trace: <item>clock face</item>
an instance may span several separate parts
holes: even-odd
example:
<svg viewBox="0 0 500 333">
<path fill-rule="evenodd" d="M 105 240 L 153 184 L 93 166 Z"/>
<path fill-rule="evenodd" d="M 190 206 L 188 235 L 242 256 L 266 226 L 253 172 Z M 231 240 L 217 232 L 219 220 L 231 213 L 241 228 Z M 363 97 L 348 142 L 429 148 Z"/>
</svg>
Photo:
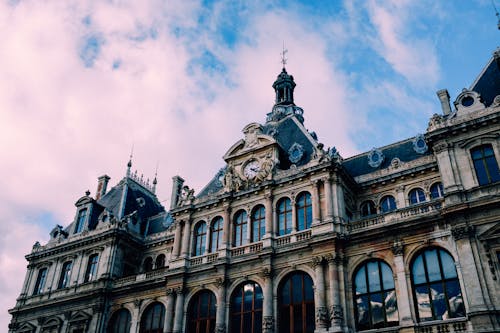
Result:
<svg viewBox="0 0 500 333">
<path fill-rule="evenodd" d="M 250 179 L 254 178 L 260 170 L 260 165 L 258 161 L 256 160 L 252 160 L 246 164 L 243 170 L 243 175 L 249 179 Z"/>
</svg>

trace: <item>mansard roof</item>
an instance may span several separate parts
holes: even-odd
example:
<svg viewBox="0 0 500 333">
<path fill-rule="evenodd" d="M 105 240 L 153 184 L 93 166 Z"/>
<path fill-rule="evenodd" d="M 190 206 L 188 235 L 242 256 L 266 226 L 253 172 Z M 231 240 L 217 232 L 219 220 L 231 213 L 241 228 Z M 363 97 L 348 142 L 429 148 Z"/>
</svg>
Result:
<svg viewBox="0 0 500 333">
<path fill-rule="evenodd" d="M 495 97 L 500 95 L 500 49 L 497 49 L 494 53 L 492 57 L 489 62 L 478 77 L 471 86 L 470 90 L 474 91 L 480 94 L 485 105 L 487 107 L 491 106 Z"/>
</svg>

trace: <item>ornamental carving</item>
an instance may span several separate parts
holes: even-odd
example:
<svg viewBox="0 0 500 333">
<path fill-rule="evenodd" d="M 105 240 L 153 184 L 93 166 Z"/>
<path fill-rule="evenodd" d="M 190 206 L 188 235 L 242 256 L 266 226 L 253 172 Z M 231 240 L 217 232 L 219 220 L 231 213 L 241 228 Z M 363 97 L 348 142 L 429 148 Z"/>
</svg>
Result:
<svg viewBox="0 0 500 333">
<path fill-rule="evenodd" d="M 143 301 L 142 299 L 135 299 L 133 302 L 133 303 L 136 308 L 140 308 L 141 305 Z"/>
<path fill-rule="evenodd" d="M 473 226 L 465 226 L 461 227 L 457 227 L 451 230 L 453 238 L 456 240 L 465 239 L 463 238 L 472 237 L 475 235 L 475 227 Z"/>
<path fill-rule="evenodd" d="M 272 272 L 271 268 L 266 267 L 260 272 L 260 276 L 264 278 L 264 279 L 268 279 L 272 277 Z"/>
<path fill-rule="evenodd" d="M 314 256 L 312 259 L 311 265 L 313 268 L 317 268 L 316 267 L 321 265 L 323 258 L 320 256 Z"/>
<path fill-rule="evenodd" d="M 218 333 L 225 333 L 226 331 L 225 326 L 226 325 L 218 323 L 220 324 L 216 324 L 215 332 Z"/>
<path fill-rule="evenodd" d="M 391 248 L 392 251 L 395 256 L 400 256 L 404 254 L 404 244 L 402 241 L 398 240 L 395 240 Z"/>
<path fill-rule="evenodd" d="M 274 325 L 274 320 L 273 316 L 264 316 L 262 322 L 263 332 L 266 333 L 270 333 L 273 331 Z"/>
<path fill-rule="evenodd" d="M 326 307 L 325 306 L 321 306 L 316 308 L 316 325 L 319 327 L 327 327 L 329 318 L 328 317 L 328 311 Z"/>
<path fill-rule="evenodd" d="M 419 154 L 423 154 L 427 152 L 428 148 L 425 138 L 423 134 L 417 134 L 413 140 L 412 139 L 413 147 L 414 151 L 418 153 Z"/>
<path fill-rule="evenodd" d="M 215 281 L 215 284 L 218 289 L 219 289 L 225 285 L 226 285 L 226 281 L 227 282 L 224 277 L 217 277 Z"/>
<path fill-rule="evenodd" d="M 335 322 L 339 322 L 343 320 L 343 310 L 341 305 L 332 305 L 331 307 L 330 316 L 330 320 Z"/>
<path fill-rule="evenodd" d="M 288 151 L 288 157 L 291 163 L 296 164 L 303 158 L 305 150 L 304 150 L 303 146 L 296 142 L 290 147 L 290 149 Z"/>
<path fill-rule="evenodd" d="M 376 168 L 380 166 L 383 162 L 385 157 L 384 156 L 381 150 L 376 148 L 372 148 L 372 149 L 368 154 L 367 159 L 368 157 L 368 163 L 371 167 Z"/>
</svg>

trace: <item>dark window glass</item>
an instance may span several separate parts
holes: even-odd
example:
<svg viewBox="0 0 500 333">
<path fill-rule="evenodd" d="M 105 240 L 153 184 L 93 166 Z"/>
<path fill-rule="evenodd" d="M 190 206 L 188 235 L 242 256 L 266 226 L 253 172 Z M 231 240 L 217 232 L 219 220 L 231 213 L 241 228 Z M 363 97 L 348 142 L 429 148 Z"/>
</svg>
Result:
<svg viewBox="0 0 500 333">
<path fill-rule="evenodd" d="M 70 277 L 71 273 L 72 263 L 73 262 L 69 261 L 63 264 L 61 272 L 60 277 L 58 284 L 58 289 L 65 288 L 69 286 L 70 282 Z"/>
<path fill-rule="evenodd" d="M 217 217 L 212 221 L 211 230 L 211 235 L 210 252 L 213 253 L 217 251 L 222 242 L 223 223 L 223 219 L 221 217 Z"/>
<path fill-rule="evenodd" d="M 131 317 L 130 312 L 126 309 L 121 309 L 113 313 L 113 314 L 107 328 L 107 333 L 129 333 L 130 329 L 131 321 Z"/>
<path fill-rule="evenodd" d="M 147 257 L 144 262 L 144 272 L 149 272 L 153 270 L 153 259 L 151 257 Z"/>
<path fill-rule="evenodd" d="M 252 282 L 246 283 L 238 287 L 233 293 L 231 300 L 231 325 L 230 332 L 241 333 L 257 333 L 262 331 L 262 316 L 263 296 L 261 288 L 257 283 Z"/>
<path fill-rule="evenodd" d="M 145 310 L 141 317 L 140 328 L 140 333 L 163 333 L 163 329 L 165 314 L 165 309 L 162 303 L 156 302 L 149 305 Z"/>
<path fill-rule="evenodd" d="M 412 282 L 416 306 L 416 310 L 419 321 L 439 320 L 466 316 L 461 292 L 453 259 L 448 253 L 441 249 L 433 248 L 421 252 L 414 260 L 411 267 Z"/>
<path fill-rule="evenodd" d="M 277 209 L 279 229 L 279 235 L 285 235 L 291 233 L 292 229 L 292 211 L 291 202 L 289 198 L 283 198 L 278 202 Z"/>
<path fill-rule="evenodd" d="M 97 273 L 98 261 L 98 254 L 94 254 L 89 257 L 89 258 L 85 275 L 84 281 L 87 282 L 92 280 L 95 279 Z"/>
<path fill-rule="evenodd" d="M 83 229 L 84 226 L 87 213 L 87 209 L 85 208 L 79 211 L 76 223 L 74 230 L 74 233 L 80 233 Z"/>
<path fill-rule="evenodd" d="M 256 242 L 261 240 L 265 233 L 265 208 L 260 205 L 254 209 L 252 215 L 252 234 L 251 236 L 252 242 Z"/>
<path fill-rule="evenodd" d="M 294 272 L 285 277 L 278 289 L 279 326 L 279 333 L 313 333 L 315 329 L 314 312 L 314 295 L 312 279 L 307 274 L 300 272 Z"/>
<path fill-rule="evenodd" d="M 435 199 L 443 197 L 444 193 L 443 187 L 442 183 L 438 182 L 440 183 L 436 183 L 431 186 L 430 191 L 431 199 Z"/>
<path fill-rule="evenodd" d="M 38 271 L 38 274 L 33 294 L 34 295 L 40 294 L 43 290 L 45 284 L 47 273 L 47 268 L 43 268 Z"/>
<path fill-rule="evenodd" d="M 207 227 L 205 222 L 199 222 L 195 228 L 194 237 L 194 248 L 193 255 L 196 256 L 202 255 L 205 253 L 206 243 Z"/>
<path fill-rule="evenodd" d="M 411 205 L 421 203 L 426 201 L 425 194 L 425 193 L 422 189 L 418 188 L 414 189 L 412 189 L 409 194 L 409 201 Z"/>
<path fill-rule="evenodd" d="M 297 230 L 300 231 L 310 228 L 312 223 L 312 208 L 311 195 L 306 192 L 300 194 L 297 198 L 296 206 L 297 212 Z"/>
<path fill-rule="evenodd" d="M 471 153 L 479 185 L 483 185 L 495 182 L 500 181 L 500 173 L 496 159 L 491 145 L 482 145 L 471 150 Z"/>
<path fill-rule="evenodd" d="M 187 328 L 186 332 L 193 333 L 212 333 L 215 331 L 216 311 L 216 304 L 215 295 L 211 291 L 205 290 L 199 292 L 193 296 L 188 305 L 187 322 Z"/>
<path fill-rule="evenodd" d="M 395 200 L 393 196 L 392 196 L 389 195 L 382 198 L 380 204 L 381 212 L 383 212 L 383 213 L 392 211 L 396 209 L 396 204 Z"/>
<path fill-rule="evenodd" d="M 155 268 L 158 269 L 163 268 L 165 265 L 165 255 L 163 254 L 161 254 L 157 256 L 155 263 Z"/>
<path fill-rule="evenodd" d="M 373 202 L 374 201 L 366 201 L 361 204 L 361 216 L 364 217 L 370 216 L 376 214 L 376 210 L 375 205 Z"/>
<path fill-rule="evenodd" d="M 236 215 L 235 221 L 234 224 L 234 246 L 241 246 L 247 244 L 247 225 L 248 227 L 247 215 L 246 211 L 239 211 Z"/>
<path fill-rule="evenodd" d="M 396 296 L 392 271 L 387 264 L 379 260 L 372 260 L 363 264 L 355 273 L 353 290 L 355 302 L 355 310 L 357 329 L 362 330 L 373 329 L 394 326 L 399 324 Z"/>
</svg>

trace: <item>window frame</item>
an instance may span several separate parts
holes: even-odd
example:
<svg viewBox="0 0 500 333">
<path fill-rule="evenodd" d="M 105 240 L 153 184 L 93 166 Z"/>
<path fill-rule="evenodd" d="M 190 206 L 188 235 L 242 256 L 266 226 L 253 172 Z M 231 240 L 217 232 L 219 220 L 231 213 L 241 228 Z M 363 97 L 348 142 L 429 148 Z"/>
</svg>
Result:
<svg viewBox="0 0 500 333">
<path fill-rule="evenodd" d="M 108 333 L 129 333 L 131 326 L 131 315 L 130 311 L 126 308 L 122 308 L 113 312 L 108 323 L 106 331 Z"/>
<path fill-rule="evenodd" d="M 375 203 L 371 200 L 366 200 L 362 202 L 360 206 L 360 215 L 362 218 L 366 217 L 370 217 L 376 215 L 377 213 L 377 211 Z M 366 212 L 365 214 L 365 207 L 367 207 Z"/>
<path fill-rule="evenodd" d="M 411 189 L 408 193 L 408 201 L 409 205 L 416 205 L 421 204 L 427 201 L 426 195 L 424 190 L 420 187 L 416 187 Z"/>
<path fill-rule="evenodd" d="M 311 228 L 313 219 L 312 212 L 312 197 L 309 192 L 305 191 L 306 192 L 302 192 L 297 196 L 295 206 L 296 206 L 297 226 L 297 231 L 303 231 Z M 303 225 L 301 225 L 301 217 L 303 220 Z"/>
<path fill-rule="evenodd" d="M 282 236 L 287 235 L 291 233 L 293 229 L 293 216 L 292 218 L 293 211 L 291 199 L 287 197 L 283 197 L 277 202 L 276 207 L 276 212 L 278 219 L 278 236 Z"/>
<path fill-rule="evenodd" d="M 165 267 L 166 259 L 166 258 L 165 254 L 162 253 L 158 255 L 155 260 L 155 269 L 161 269 L 161 268 Z"/>
<path fill-rule="evenodd" d="M 205 221 L 199 221 L 195 226 L 194 231 L 192 256 L 199 256 L 204 255 L 206 251 L 207 233 L 207 225 Z"/>
<path fill-rule="evenodd" d="M 155 301 L 147 306 L 141 315 L 140 320 L 139 328 L 139 333 L 163 333 L 165 318 L 165 307 L 162 302 Z M 154 327 L 155 321 L 159 323 L 159 327 Z M 145 327 L 145 326 L 149 324 L 149 327 Z"/>
<path fill-rule="evenodd" d="M 258 205 L 253 208 L 251 216 L 251 243 L 261 241 L 266 232 L 265 228 L 266 218 L 266 213 L 264 205 Z"/>
<path fill-rule="evenodd" d="M 277 295 L 278 297 L 278 313 L 279 333 L 293 333 L 298 332 L 294 326 L 295 322 L 295 315 L 296 309 L 300 310 L 301 322 L 303 326 L 298 328 L 304 333 L 313 333 L 316 328 L 315 317 L 315 309 L 314 282 L 309 274 L 302 271 L 295 271 L 286 275 L 280 282 Z M 298 295 L 294 292 L 295 288 L 293 282 L 296 276 L 300 278 L 300 300 L 295 300 L 294 297 Z M 283 298 L 288 294 L 289 303 L 285 304 Z M 306 298 L 308 294 L 313 297 L 311 301 Z M 289 288 L 288 293 L 284 293 L 284 288 Z M 309 325 L 312 326 L 312 330 L 307 330 Z M 285 330 L 288 326 L 288 332 Z"/>
<path fill-rule="evenodd" d="M 191 297 L 188 304 L 186 318 L 186 332 L 195 333 L 199 333 L 200 329 L 200 325 L 204 325 L 205 329 L 201 331 L 202 332 L 215 332 L 216 315 L 217 303 L 215 294 L 211 290 L 205 289 L 200 291 L 199 291 Z M 206 297 L 204 296 L 208 297 L 207 306 L 206 316 L 203 317 L 200 310 L 202 302 L 202 297 Z"/>
<path fill-rule="evenodd" d="M 218 216 L 212 220 L 212 222 L 210 228 L 210 243 L 209 252 L 212 253 L 216 253 L 219 248 L 222 244 L 223 227 L 224 221 L 222 217 Z"/>
<path fill-rule="evenodd" d="M 432 184 L 429 189 L 430 197 L 431 200 L 435 200 L 444 197 L 444 188 L 442 182 L 436 182 Z M 437 193 L 437 196 L 434 195 L 434 193 Z"/>
<path fill-rule="evenodd" d="M 393 195 L 387 194 L 389 195 L 384 195 L 380 200 L 380 205 L 379 203 L 381 213 L 387 213 L 392 212 L 398 209 L 395 197 Z M 388 204 L 388 209 L 384 209 L 384 202 L 386 202 L 387 201 L 391 201 L 389 205 Z M 395 205 L 394 206 L 394 208 L 390 208 L 391 204 Z M 392 201 L 390 200 L 391 198 L 392 200 Z"/>
<path fill-rule="evenodd" d="M 94 253 L 88 257 L 87 267 L 86 269 L 84 278 L 84 282 L 89 282 L 93 280 L 97 277 L 97 273 L 99 260 L 99 255 L 98 253 Z"/>
<path fill-rule="evenodd" d="M 500 171 L 497 157 L 495 153 L 495 150 L 492 144 L 486 143 L 474 147 L 470 149 L 470 155 L 476 178 L 479 186 L 495 183 L 500 181 Z M 478 172 L 478 166 L 482 167 L 485 174 L 486 180 Z M 474 152 L 480 151 L 481 155 L 479 158 L 474 157 Z M 493 177 L 494 170 L 490 170 L 490 167 L 496 168 L 497 176 Z M 490 154 L 488 155 L 485 154 L 485 149 L 488 149 Z M 488 164 L 487 160 L 491 162 L 491 165 Z"/>
<path fill-rule="evenodd" d="M 73 263 L 72 261 L 67 261 L 63 263 L 60 274 L 58 284 L 58 288 L 56 289 L 61 289 L 69 287 L 71 283 L 70 278 L 71 280 L 71 275 Z"/>
<path fill-rule="evenodd" d="M 233 224 L 234 228 L 233 235 L 233 246 L 236 247 L 247 245 L 248 241 L 247 237 L 248 227 L 248 215 L 246 210 L 239 210 L 234 216 L 234 220 Z"/>
<path fill-rule="evenodd" d="M 45 285 L 48 272 L 48 268 L 47 267 L 43 267 L 38 270 L 38 272 L 37 277 L 33 291 L 32 295 L 34 296 L 37 295 L 41 294 Z"/>
<path fill-rule="evenodd" d="M 84 226 L 87 218 L 88 212 L 88 208 L 86 207 L 79 210 L 78 213 L 76 220 L 76 223 L 74 229 L 74 234 L 76 234 L 80 233 L 84 230 Z"/>
<path fill-rule="evenodd" d="M 260 285 L 252 280 L 241 284 L 235 288 L 231 295 L 230 301 L 229 322 L 229 332 L 239 333 L 241 332 L 245 332 L 244 327 L 250 324 L 250 332 L 255 333 L 259 333 L 262 331 L 263 309 L 264 304 L 263 291 Z M 252 290 L 251 295 L 251 309 L 245 309 L 245 295 L 247 286 L 251 286 Z M 235 311 L 235 300 L 238 295 L 241 296 L 241 302 L 239 305 L 239 311 Z M 260 308 L 256 306 L 258 297 L 261 297 Z M 235 327 L 235 321 L 239 322 L 238 328 Z M 250 323 L 247 322 L 248 316 L 250 316 Z"/>
</svg>

